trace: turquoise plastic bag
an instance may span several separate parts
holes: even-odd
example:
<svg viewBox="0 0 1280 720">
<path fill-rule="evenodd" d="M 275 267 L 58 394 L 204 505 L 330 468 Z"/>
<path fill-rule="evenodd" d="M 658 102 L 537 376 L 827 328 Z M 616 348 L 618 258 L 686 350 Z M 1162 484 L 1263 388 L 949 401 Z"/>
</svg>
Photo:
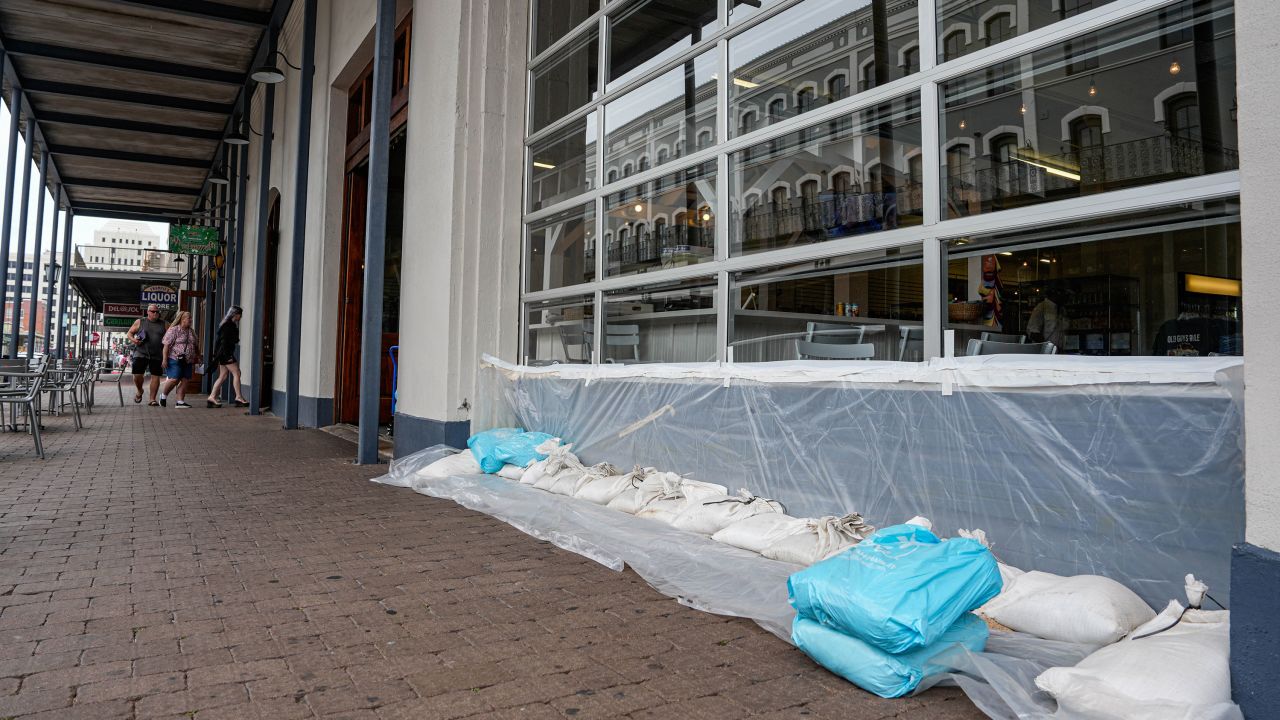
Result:
<svg viewBox="0 0 1280 720">
<path fill-rule="evenodd" d="M 525 432 L 500 442 L 491 456 L 503 463 L 524 467 L 535 461 L 547 459 L 547 454 L 537 452 L 536 448 L 548 440 L 553 440 L 554 436 L 540 432 Z"/>
<path fill-rule="evenodd" d="M 985 647 L 989 632 L 985 622 L 972 613 L 965 613 L 930 645 L 897 655 L 887 653 L 867 643 L 810 619 L 798 616 L 793 624 L 792 642 L 814 660 L 832 672 L 868 691 L 886 698 L 896 698 L 912 693 L 925 677 L 954 669 L 948 665 L 934 661 L 939 655 L 959 645 L 975 652 L 981 652 Z"/>
<path fill-rule="evenodd" d="M 788 587 L 791 603 L 800 615 L 819 622 L 895 655 L 933 644 L 965 613 L 981 606 L 1000 592 L 1002 584 L 995 559 L 987 548 L 972 539 L 960 538 L 943 541 L 922 526 L 900 525 L 881 529 L 851 549 L 789 576 Z"/>
<path fill-rule="evenodd" d="M 497 458 L 495 454 L 499 445 L 506 441 L 524 433 L 523 428 L 495 428 L 475 434 L 468 439 L 467 446 L 470 450 L 483 471 L 487 473 L 496 473 L 506 462 Z"/>
</svg>

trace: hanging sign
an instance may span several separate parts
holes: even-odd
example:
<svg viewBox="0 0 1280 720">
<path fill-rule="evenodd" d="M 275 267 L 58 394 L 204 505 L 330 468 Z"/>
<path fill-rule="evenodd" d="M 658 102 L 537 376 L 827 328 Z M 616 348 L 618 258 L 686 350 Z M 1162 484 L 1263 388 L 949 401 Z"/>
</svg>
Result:
<svg viewBox="0 0 1280 720">
<path fill-rule="evenodd" d="M 127 329 L 138 319 L 134 317 L 116 316 L 108 315 L 103 317 L 101 327 L 108 329 L 123 328 Z"/>
<path fill-rule="evenodd" d="M 106 315 L 123 316 L 135 318 L 141 315 L 141 308 L 138 304 L 122 303 L 104 303 L 103 314 Z"/>
<path fill-rule="evenodd" d="M 212 256 L 217 255 L 220 249 L 220 236 L 218 228 L 211 226 L 187 225 L 171 224 L 169 235 L 169 253 L 205 255 Z"/>
<path fill-rule="evenodd" d="M 155 282 L 142 284 L 140 299 L 140 305 L 155 304 L 162 307 L 175 306 L 178 301 L 178 291 L 176 286 Z"/>
</svg>

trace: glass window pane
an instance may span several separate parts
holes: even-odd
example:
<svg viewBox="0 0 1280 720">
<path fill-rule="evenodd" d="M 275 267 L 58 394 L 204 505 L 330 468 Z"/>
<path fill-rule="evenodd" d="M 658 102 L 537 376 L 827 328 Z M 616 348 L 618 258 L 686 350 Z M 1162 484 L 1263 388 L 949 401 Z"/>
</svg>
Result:
<svg viewBox="0 0 1280 720">
<path fill-rule="evenodd" d="M 530 225 L 526 264 L 526 292 L 534 292 L 588 282 L 595 278 L 594 202 L 576 209 L 564 212 Z"/>
<path fill-rule="evenodd" d="M 658 66 L 698 43 L 716 29 L 717 0 L 644 0 L 633 4 L 610 20 L 609 72 L 606 90 L 610 91 L 645 72 Z"/>
<path fill-rule="evenodd" d="M 531 165 L 528 202 L 531 212 L 573 197 L 595 187 L 595 146 L 597 131 L 595 112 L 574 123 L 560 131 L 530 146 Z"/>
<path fill-rule="evenodd" d="M 956 331 L 956 355 L 979 353 L 982 338 L 1021 345 L 1050 341 L 1058 354 L 1146 356 L 1242 355 L 1241 266 L 1238 201 L 1232 200 L 1163 209 L 1138 216 L 1119 216 L 1060 227 L 953 240 L 948 243 L 947 306 L 944 317 L 948 327 Z M 1034 344 L 1026 352 L 1041 350 Z"/>
<path fill-rule="evenodd" d="M 1112 0 L 1060 0 L 1053 2 L 1010 3 L 1003 0 L 939 0 L 937 7 L 939 60 L 951 60 L 1009 39 L 1072 17 L 1089 10 L 1109 4 Z"/>
<path fill-rule="evenodd" d="M 533 72 L 533 82 L 530 113 L 531 119 L 531 132 L 536 132 L 587 103 L 597 94 L 598 31 L 592 30 L 579 40 L 542 63 Z"/>
<path fill-rule="evenodd" d="M 922 188 L 921 141 L 918 96 L 911 95 L 820 125 L 794 132 L 738 152 L 730 158 L 731 194 L 731 254 L 745 254 L 922 223 Z"/>
<path fill-rule="evenodd" d="M 624 275 L 678 267 L 714 259 L 714 207 L 716 188 L 715 162 L 707 162 L 610 195 L 606 199 L 605 245 L 608 249 L 606 276 Z"/>
<path fill-rule="evenodd" d="M 714 298 L 716 283 L 709 277 L 693 280 L 664 283 L 608 293 L 605 297 L 606 340 L 603 348 L 605 360 L 615 362 L 710 362 L 716 360 L 716 316 Z"/>
<path fill-rule="evenodd" d="M 779 361 L 800 359 L 921 361 L 923 348 L 923 270 L 920 245 L 860 253 L 735 274 L 730 292 L 733 312 L 730 339 L 733 362 Z"/>
<path fill-rule="evenodd" d="M 822 107 L 849 95 L 855 89 L 862 91 L 905 76 L 919 69 L 916 7 L 907 3 L 890 7 L 888 0 L 807 0 L 736 37 L 729 41 L 729 56 L 732 129 L 738 134 Z M 745 124 L 745 116 L 753 116 L 750 126 Z M 870 28 L 885 28 L 874 33 Z"/>
<path fill-rule="evenodd" d="M 533 44 L 535 56 L 571 31 L 600 9 L 600 0 L 534 0 L 533 29 Z"/>
<path fill-rule="evenodd" d="M 717 64 L 713 52 L 708 52 L 654 79 L 606 106 L 606 177 L 615 180 L 684 156 L 705 144 L 714 144 L 716 119 L 716 84 L 714 74 Z"/>
<path fill-rule="evenodd" d="M 1059 45 L 978 71 L 941 85 L 944 216 L 957 217 L 1238 168 L 1237 133 L 1234 105 L 1235 59 L 1232 4 L 1227 0 L 1188 1 Z"/>
<path fill-rule="evenodd" d="M 594 308 L 592 296 L 582 295 L 569 298 L 526 304 L 526 312 L 528 323 L 524 352 L 526 364 L 575 363 L 590 363 L 592 356 L 594 325 Z"/>
</svg>

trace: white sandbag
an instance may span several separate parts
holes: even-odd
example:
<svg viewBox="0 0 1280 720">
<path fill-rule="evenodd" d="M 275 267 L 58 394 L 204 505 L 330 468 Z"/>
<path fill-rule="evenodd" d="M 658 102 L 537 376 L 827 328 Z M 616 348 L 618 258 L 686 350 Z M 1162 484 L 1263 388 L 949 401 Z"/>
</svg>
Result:
<svg viewBox="0 0 1280 720">
<path fill-rule="evenodd" d="M 589 479 L 580 486 L 574 497 L 599 505 L 607 505 L 624 492 L 636 490 L 644 479 L 650 475 L 656 473 L 655 468 L 644 468 L 637 466 L 627 473 Z"/>
<path fill-rule="evenodd" d="M 535 485 L 547 474 L 555 475 L 568 467 L 581 465 L 577 457 L 571 452 L 572 444 L 561 444 L 559 439 L 554 438 L 539 445 L 536 450 L 547 455 L 546 459 L 535 462 L 527 469 L 519 480 L 520 484 Z"/>
<path fill-rule="evenodd" d="M 580 488 L 585 484 L 599 478 L 617 475 L 619 470 L 609 463 L 605 462 L 585 469 L 581 473 L 565 472 L 558 475 L 556 481 L 548 488 L 548 492 L 555 494 L 569 496 L 575 496 Z"/>
<path fill-rule="evenodd" d="M 633 482 L 634 487 L 623 491 L 607 503 L 607 507 L 622 512 L 634 514 L 663 492 L 664 488 L 679 480 L 679 476 L 673 473 L 655 472 L 644 476 L 637 482 Z"/>
<path fill-rule="evenodd" d="M 526 468 L 522 468 L 516 465 L 506 464 L 496 474 L 502 478 L 518 482 L 524 475 Z"/>
<path fill-rule="evenodd" d="M 549 491 L 561 480 L 570 479 L 576 480 L 581 477 L 585 470 L 582 466 L 575 463 L 573 466 L 566 467 L 556 472 L 550 472 L 545 469 L 542 476 L 538 480 L 533 483 L 533 487 L 540 490 Z"/>
<path fill-rule="evenodd" d="M 662 491 L 634 512 L 636 516 L 660 521 L 669 525 L 674 524 L 675 520 L 692 505 L 715 498 L 727 497 L 725 486 L 686 479 L 672 473 L 665 473 Z"/>
<path fill-rule="evenodd" d="M 732 523 L 712 536 L 712 540 L 758 553 L 763 553 L 765 549 L 789 535 L 805 532 L 808 528 L 807 520 L 778 513 L 762 513 Z"/>
<path fill-rule="evenodd" d="M 763 513 L 784 514 L 785 510 L 782 504 L 776 501 L 754 496 L 745 489 L 741 489 L 736 497 L 725 496 L 705 499 L 697 503 L 692 503 L 671 523 L 677 528 L 706 535 L 712 535 L 738 521 Z"/>
<path fill-rule="evenodd" d="M 465 450 L 459 453 L 441 458 L 415 473 L 418 477 L 427 479 L 442 478 L 453 476 L 483 474 L 478 462 L 469 450 Z"/>
<path fill-rule="evenodd" d="M 1173 600 L 1164 612 L 1134 630 L 1131 637 L 1098 650 L 1073 667 L 1052 667 L 1036 678 L 1036 686 L 1058 699 L 1059 715 L 1095 720 L 1198 720 L 1242 717 L 1239 708 L 1231 703 L 1229 652 L 1229 612 L 1220 611 L 1184 610 L 1181 604 Z M 1169 629 L 1142 637 L 1165 627 Z"/>
<path fill-rule="evenodd" d="M 933 524 L 929 519 L 922 516 L 915 516 L 908 520 L 903 524 L 910 524 L 919 526 L 931 531 L 933 528 Z"/>
<path fill-rule="evenodd" d="M 849 548 L 874 532 L 874 527 L 867 525 L 859 514 L 852 513 L 843 517 L 830 516 L 807 520 L 804 531 L 785 537 L 766 547 L 762 554 L 767 558 L 795 564 L 808 566 Z"/>
<path fill-rule="evenodd" d="M 1011 578 L 1002 570 L 1005 585 L 1000 594 L 981 608 L 980 613 L 1011 629 L 1047 639 L 1099 646 L 1115 642 L 1155 616 L 1154 611 L 1136 594 L 1116 581 L 1098 575 L 1082 575 L 1065 577 L 1037 571 L 1026 572 Z"/>
</svg>

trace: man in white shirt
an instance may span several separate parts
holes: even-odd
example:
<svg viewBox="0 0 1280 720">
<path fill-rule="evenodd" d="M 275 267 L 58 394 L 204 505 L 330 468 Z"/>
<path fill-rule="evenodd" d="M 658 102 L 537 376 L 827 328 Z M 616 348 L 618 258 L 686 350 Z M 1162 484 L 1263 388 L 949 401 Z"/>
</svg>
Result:
<svg viewBox="0 0 1280 720">
<path fill-rule="evenodd" d="M 1047 341 L 1053 343 L 1059 352 L 1063 352 L 1066 332 L 1069 328 L 1069 320 L 1066 315 L 1062 303 L 1062 293 L 1055 288 L 1046 290 L 1044 299 L 1033 309 L 1026 329 L 1032 340 L 1039 342 Z"/>
</svg>

